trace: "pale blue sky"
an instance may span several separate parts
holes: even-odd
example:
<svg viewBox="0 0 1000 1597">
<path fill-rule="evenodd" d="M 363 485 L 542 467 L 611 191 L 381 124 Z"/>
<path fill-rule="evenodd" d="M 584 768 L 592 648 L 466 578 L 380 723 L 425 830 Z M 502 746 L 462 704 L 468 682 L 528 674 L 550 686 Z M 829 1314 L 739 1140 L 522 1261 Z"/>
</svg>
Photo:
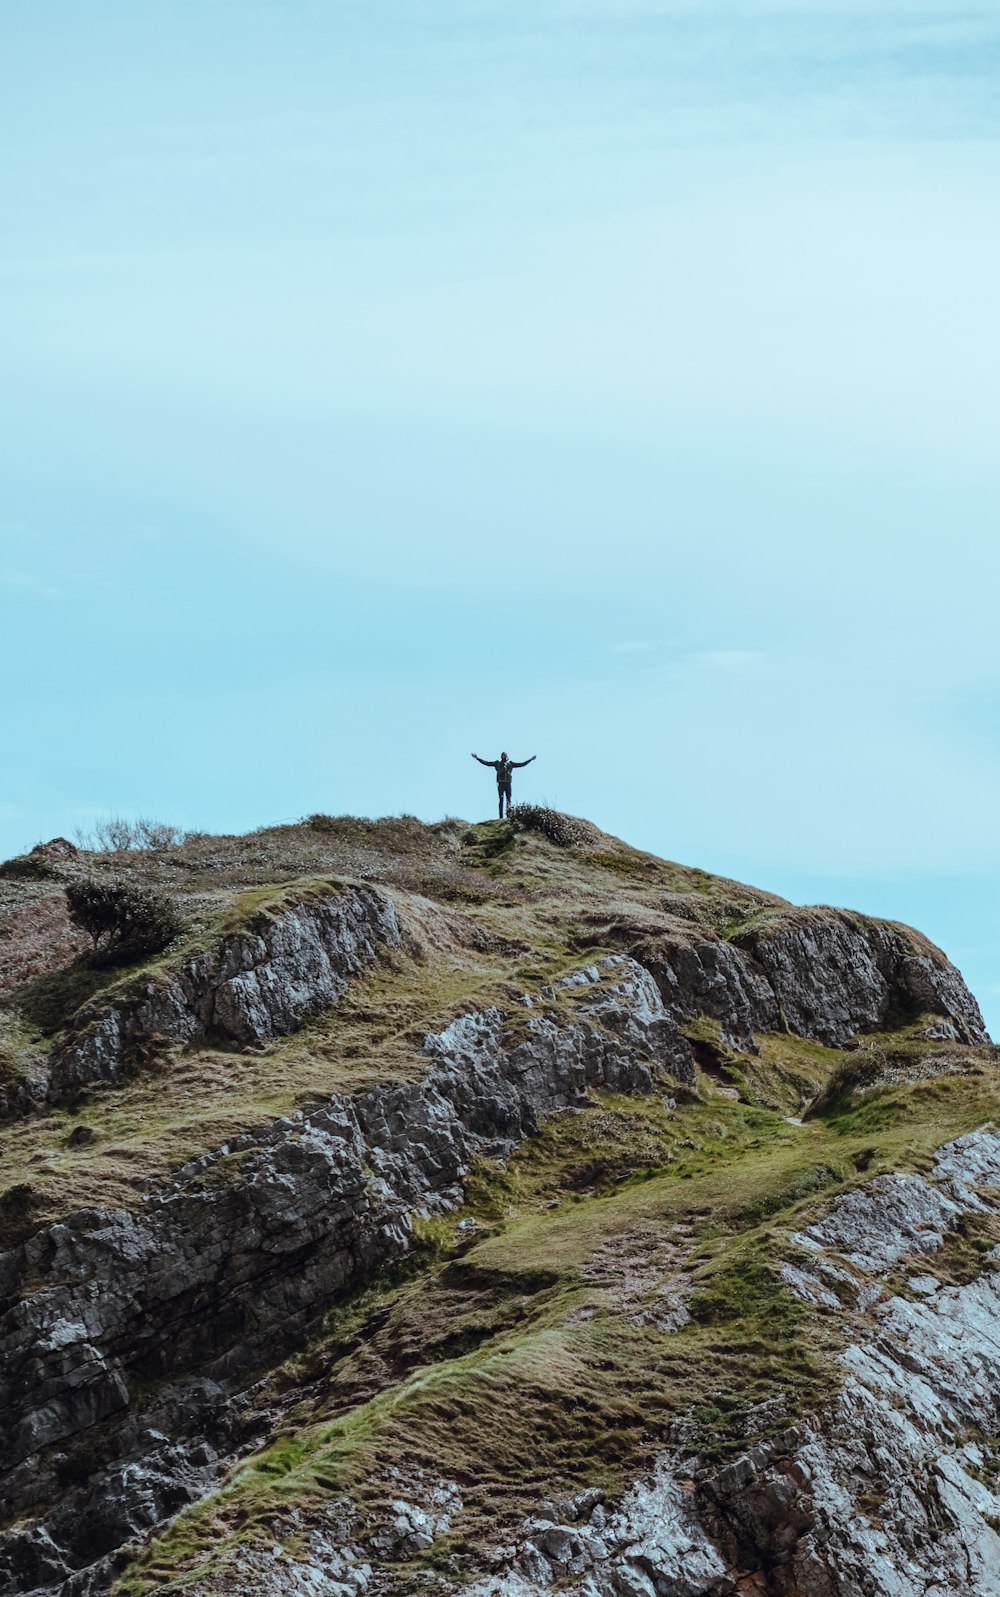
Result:
<svg viewBox="0 0 1000 1597">
<path fill-rule="evenodd" d="M 1000 412 L 1000 14 L 993 3 L 719 0 L 406 0 L 7 1 L 0 19 L 0 600 L 5 687 L 0 856 L 110 812 L 151 814 L 192 828 L 240 829 L 317 810 L 489 815 L 490 780 L 467 753 L 539 755 L 519 787 L 655 851 L 810 900 L 841 902 L 919 923 L 962 964 L 1000 1034 L 1000 657 L 995 636 Z"/>
</svg>

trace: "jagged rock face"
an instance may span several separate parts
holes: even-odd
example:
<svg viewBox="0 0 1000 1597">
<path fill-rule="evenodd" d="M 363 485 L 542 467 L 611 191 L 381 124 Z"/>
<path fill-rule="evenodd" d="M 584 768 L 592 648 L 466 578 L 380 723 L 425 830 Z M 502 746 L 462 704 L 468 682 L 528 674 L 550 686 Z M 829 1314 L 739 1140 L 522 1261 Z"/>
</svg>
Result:
<svg viewBox="0 0 1000 1597">
<path fill-rule="evenodd" d="M 538 1597 L 556 1589 L 583 1597 L 732 1597 L 753 1592 L 781 1597 L 940 1597 L 955 1591 L 987 1597 L 1000 1593 L 1000 1496 L 984 1482 L 988 1455 L 982 1441 L 1000 1430 L 1000 1249 L 993 1249 L 982 1275 L 965 1285 L 946 1287 L 920 1269 L 921 1260 L 934 1255 L 966 1215 L 987 1209 L 979 1187 L 1000 1188 L 1000 1133 L 984 1128 L 940 1149 L 933 1182 L 909 1173 L 880 1177 L 846 1195 L 797 1238 L 802 1258 L 785 1269 L 795 1293 L 846 1318 L 858 1335 L 841 1354 L 843 1389 L 826 1411 L 695 1485 L 677 1455 L 663 1455 L 651 1480 L 637 1485 L 614 1514 L 573 1500 L 527 1521 L 501 1572 L 469 1589 L 465 1597 Z M 878 1277 L 910 1259 L 909 1297 L 883 1292 Z"/>
<path fill-rule="evenodd" d="M 833 911 L 789 910 L 735 933 L 729 941 L 688 938 L 649 940 L 635 954 L 654 974 L 667 1007 L 677 1016 L 703 1013 L 721 1021 L 723 1040 L 735 1048 L 753 1047 L 753 1033 L 784 1030 L 838 1047 L 863 1032 L 883 1029 L 895 1010 L 927 1010 L 946 1018 L 940 1036 L 967 1043 L 988 1040 L 979 1007 L 959 973 L 938 950 L 916 953 L 902 931 L 888 924 Z"/>
<path fill-rule="evenodd" d="M 11 1079 L 0 1082 L 0 1122 L 32 1111 L 36 1105 L 45 1099 L 49 1082 L 49 1067 L 47 1058 L 40 1049 L 30 1050 L 22 1048 L 19 1053 L 17 1074 Z"/>
<path fill-rule="evenodd" d="M 313 897 L 280 915 L 259 917 L 259 927 L 228 937 L 161 978 L 141 978 L 116 1002 L 78 1016 L 71 1036 L 53 1056 L 49 1094 L 52 1098 L 93 1081 L 114 1080 L 127 1069 L 133 1048 L 158 1038 L 187 1043 L 212 1033 L 246 1047 L 295 1031 L 310 1014 L 332 1005 L 362 968 L 375 962 L 378 946 L 399 947 L 402 934 L 392 899 L 372 888 L 354 888 L 333 896 Z"/>
<path fill-rule="evenodd" d="M 730 943 L 693 938 L 682 941 L 663 938 L 645 942 L 636 951 L 636 955 L 654 976 L 666 1006 L 679 1019 L 703 1013 L 721 1022 L 722 1040 L 733 1049 L 754 1048 L 753 1033 L 780 1029 L 779 1002 L 762 968 Z"/>
<path fill-rule="evenodd" d="M 783 1459 L 748 1461 L 740 1477 L 715 1483 L 716 1512 L 784 1566 L 778 1592 L 815 1592 L 818 1597 L 918 1597 L 957 1589 L 988 1597 L 1000 1591 L 1000 1500 L 981 1478 L 988 1457 L 973 1436 L 996 1436 L 1000 1421 L 1000 1258 L 991 1253 L 983 1274 L 966 1285 L 946 1287 L 920 1269 L 921 1258 L 933 1257 L 964 1216 L 987 1207 L 977 1188 L 1000 1185 L 1000 1134 L 983 1129 L 942 1148 L 935 1163 L 935 1183 L 913 1175 L 883 1177 L 845 1196 L 799 1238 L 804 1252 L 792 1287 L 808 1302 L 811 1288 L 839 1284 L 840 1295 L 826 1301 L 857 1330 L 841 1359 L 846 1379 L 840 1397 Z M 908 1296 L 883 1293 L 877 1279 L 886 1268 L 912 1259 Z"/>
<path fill-rule="evenodd" d="M 42 1524 L 9 1540 L 0 1560 L 5 1592 L 51 1583 L 106 1554 L 203 1488 L 214 1458 L 211 1448 L 200 1471 L 183 1452 L 186 1435 L 204 1436 L 205 1381 L 217 1394 L 211 1431 L 226 1432 L 225 1398 L 259 1359 L 294 1339 L 312 1314 L 348 1285 L 408 1251 L 412 1211 L 443 1211 L 462 1202 L 460 1181 L 475 1151 L 510 1146 L 535 1129 L 539 1115 L 580 1105 L 589 1087 L 648 1091 L 658 1077 L 692 1076 L 687 1052 L 649 974 L 634 962 L 616 954 L 523 1002 L 524 1019 L 513 1034 L 499 1008 L 463 1016 L 424 1044 L 430 1068 L 421 1081 L 382 1087 L 356 1098 L 336 1097 L 315 1114 L 289 1119 L 186 1166 L 174 1190 L 152 1194 L 142 1211 L 84 1211 L 39 1231 L 15 1253 L 0 1257 L 0 1286 L 7 1309 L 0 1324 L 7 1505 L 30 1509 L 48 1500 L 58 1483 L 58 1449 L 83 1430 L 126 1417 L 113 1451 L 114 1465 L 80 1492 L 69 1492 Z M 191 1181 L 222 1161 L 237 1158 L 232 1185 L 193 1191 Z M 145 1409 L 129 1391 L 136 1377 L 170 1383 Z M 28 1295 L 26 1283 L 40 1277 L 46 1286 Z M 568 1008 L 546 1007 L 546 998 L 569 1000 Z"/>
<path fill-rule="evenodd" d="M 924 1008 L 943 1017 L 936 1036 L 968 1043 L 988 1040 L 978 1005 L 958 972 L 938 951 L 918 955 L 896 928 L 840 912 L 787 911 L 778 923 L 741 931 L 730 941 L 696 938 L 647 940 L 634 955 L 653 974 L 670 1015 L 679 1020 L 705 1014 L 721 1021 L 723 1040 L 733 1047 L 754 1049 L 753 1033 L 784 1030 L 835 1045 L 884 1026 L 894 1009 Z M 315 898 L 263 919 L 258 929 L 229 936 L 173 971 L 136 980 L 117 1001 L 82 1011 L 51 1061 L 48 1093 L 54 1099 L 91 1082 L 117 1079 L 153 1040 L 190 1043 L 213 1033 L 246 1048 L 295 1031 L 309 1015 L 332 1005 L 358 972 L 375 961 L 379 946 L 400 947 L 402 932 L 391 897 L 373 888 L 351 888 L 331 897 Z M 7 1107 L 29 1107 L 37 1093 L 33 1086 Z"/>
</svg>

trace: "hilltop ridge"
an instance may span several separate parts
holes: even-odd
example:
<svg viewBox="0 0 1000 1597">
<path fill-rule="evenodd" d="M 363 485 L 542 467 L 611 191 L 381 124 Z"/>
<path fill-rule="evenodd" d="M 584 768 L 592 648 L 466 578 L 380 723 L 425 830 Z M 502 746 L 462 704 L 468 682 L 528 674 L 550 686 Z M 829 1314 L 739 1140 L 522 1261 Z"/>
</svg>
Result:
<svg viewBox="0 0 1000 1597">
<path fill-rule="evenodd" d="M 817 1499 L 799 1460 L 822 1444 L 857 1547 L 915 1584 L 922 1556 L 882 1465 L 880 1517 L 869 1514 L 870 1473 L 836 1453 L 854 1338 L 897 1300 L 864 1285 L 869 1268 L 903 1269 L 910 1250 L 973 1325 L 1000 1232 L 990 1191 L 1000 1180 L 996 1055 L 962 975 L 918 931 L 837 908 L 798 908 L 771 894 L 642 853 L 577 818 L 522 805 L 508 823 L 316 816 L 240 838 L 195 837 L 155 851 L 38 853 L 0 868 L 0 1044 L 3 1156 L 0 1227 L 8 1462 L 0 1592 L 153 1592 L 429 1590 L 484 1581 L 506 1594 L 582 1580 L 589 1591 L 687 1594 L 869 1592 L 833 1520 L 816 1550 Z M 65 914 L 63 886 L 83 874 L 168 889 L 184 909 L 186 932 L 160 956 L 119 971 L 93 967 Z M 991 1399 L 977 1411 L 982 1502 L 952 1513 L 956 1559 L 992 1555 Z M 926 1444 L 961 1473 L 959 1410 Z M 876 1267 L 845 1248 L 855 1213 L 883 1247 Z M 659 1551 L 636 1561 L 626 1549 L 655 1532 Z"/>
</svg>

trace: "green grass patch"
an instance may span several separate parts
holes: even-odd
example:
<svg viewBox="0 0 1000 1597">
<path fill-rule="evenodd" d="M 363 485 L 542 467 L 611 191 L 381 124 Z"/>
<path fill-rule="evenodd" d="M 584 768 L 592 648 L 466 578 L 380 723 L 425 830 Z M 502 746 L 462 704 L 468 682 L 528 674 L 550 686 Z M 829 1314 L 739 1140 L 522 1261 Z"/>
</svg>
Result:
<svg viewBox="0 0 1000 1597">
<path fill-rule="evenodd" d="M 294 908 L 341 897 L 349 890 L 350 884 L 336 878 L 318 879 L 313 877 L 255 888 L 239 893 L 211 929 L 211 939 L 237 935 L 242 932 L 254 934 L 267 929 L 284 913 Z"/>
<path fill-rule="evenodd" d="M 647 882 L 651 880 L 662 881 L 668 879 L 662 862 L 649 855 L 645 855 L 629 850 L 618 852 L 607 850 L 595 850 L 582 855 L 584 863 L 622 878 Z"/>
</svg>

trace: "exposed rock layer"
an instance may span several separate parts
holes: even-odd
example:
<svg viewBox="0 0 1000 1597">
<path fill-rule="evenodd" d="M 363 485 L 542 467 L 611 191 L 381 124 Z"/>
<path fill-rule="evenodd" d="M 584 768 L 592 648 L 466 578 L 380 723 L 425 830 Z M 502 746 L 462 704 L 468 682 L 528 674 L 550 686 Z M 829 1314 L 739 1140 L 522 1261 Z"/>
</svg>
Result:
<svg viewBox="0 0 1000 1597">
<path fill-rule="evenodd" d="M 357 1098 L 335 1097 L 320 1112 L 282 1122 L 186 1167 L 178 1190 L 153 1196 L 141 1211 L 84 1211 L 37 1232 L 17 1252 L 0 1257 L 3 1443 L 7 1513 L 41 1507 L 57 1489 L 66 1462 L 59 1457 L 80 1433 L 100 1426 L 113 1464 L 24 1534 L 15 1533 L 0 1556 L 1 1592 L 55 1584 L 74 1569 L 93 1563 L 204 1488 L 215 1456 L 203 1437 L 226 1429 L 225 1399 L 257 1361 L 291 1344 L 308 1320 L 346 1286 L 408 1251 L 412 1211 L 444 1210 L 461 1202 L 460 1180 L 474 1151 L 514 1143 L 535 1129 L 538 1115 L 579 1105 L 591 1086 L 646 1092 L 663 1071 L 691 1078 L 688 1056 L 647 972 L 624 956 L 611 956 L 549 990 L 553 1003 L 527 1006 L 514 1032 L 498 1008 L 462 1017 L 424 1045 L 431 1066 L 422 1081 L 384 1086 Z M 201 1468 L 182 1444 L 193 1434 L 203 1441 Z M 137 1382 L 165 1382 L 159 1394 L 144 1403 Z M 89 1577 L 66 1590 L 89 1590 Z"/>
<path fill-rule="evenodd" d="M 253 926 L 218 941 L 214 946 L 161 975 L 137 978 L 114 1002 L 95 1006 L 77 1016 L 72 1033 L 53 1057 L 49 1092 L 52 1098 L 92 1081 L 117 1079 L 128 1066 L 136 1050 L 157 1039 L 189 1043 L 213 1033 L 246 1048 L 296 1030 L 309 1014 L 331 1006 L 361 969 L 374 962 L 379 944 L 396 947 L 402 938 L 393 901 L 381 891 L 366 887 L 313 895 L 283 913 L 259 915 Z"/>
<path fill-rule="evenodd" d="M 720 1020 L 724 1040 L 734 1047 L 754 1049 L 753 1033 L 782 1030 L 835 1045 L 887 1025 L 896 1013 L 925 1010 L 942 1017 L 936 1036 L 968 1043 L 988 1040 L 978 1006 L 959 973 L 936 948 L 911 941 L 903 929 L 835 910 L 788 910 L 751 924 L 728 941 L 691 935 L 645 939 L 632 952 L 652 972 L 669 1013 L 678 1021 L 705 1014 Z M 212 1034 L 241 1047 L 251 1047 L 296 1030 L 309 1015 L 332 1005 L 355 976 L 376 959 L 379 946 L 399 947 L 403 932 L 391 898 L 368 886 L 310 897 L 281 911 L 261 915 L 256 925 L 224 938 L 176 968 L 134 979 L 116 999 L 84 1008 L 52 1057 L 48 1094 L 55 1099 L 90 1082 L 117 1079 L 158 1040 L 191 1043 Z M 29 1107 L 37 1087 L 12 1100 L 10 1107 Z"/>
<path fill-rule="evenodd" d="M 789 910 L 770 913 L 735 933 L 729 941 L 694 937 L 648 939 L 634 953 L 654 974 L 667 1007 L 677 1016 L 703 1013 L 720 1020 L 724 1039 L 737 1048 L 752 1047 L 753 1033 L 784 1030 L 838 1047 L 860 1033 L 884 1029 L 896 1014 L 926 1010 L 946 1018 L 942 1036 L 967 1043 L 988 1040 L 979 1007 L 956 968 L 937 950 L 890 924 L 835 910 Z"/>
</svg>

